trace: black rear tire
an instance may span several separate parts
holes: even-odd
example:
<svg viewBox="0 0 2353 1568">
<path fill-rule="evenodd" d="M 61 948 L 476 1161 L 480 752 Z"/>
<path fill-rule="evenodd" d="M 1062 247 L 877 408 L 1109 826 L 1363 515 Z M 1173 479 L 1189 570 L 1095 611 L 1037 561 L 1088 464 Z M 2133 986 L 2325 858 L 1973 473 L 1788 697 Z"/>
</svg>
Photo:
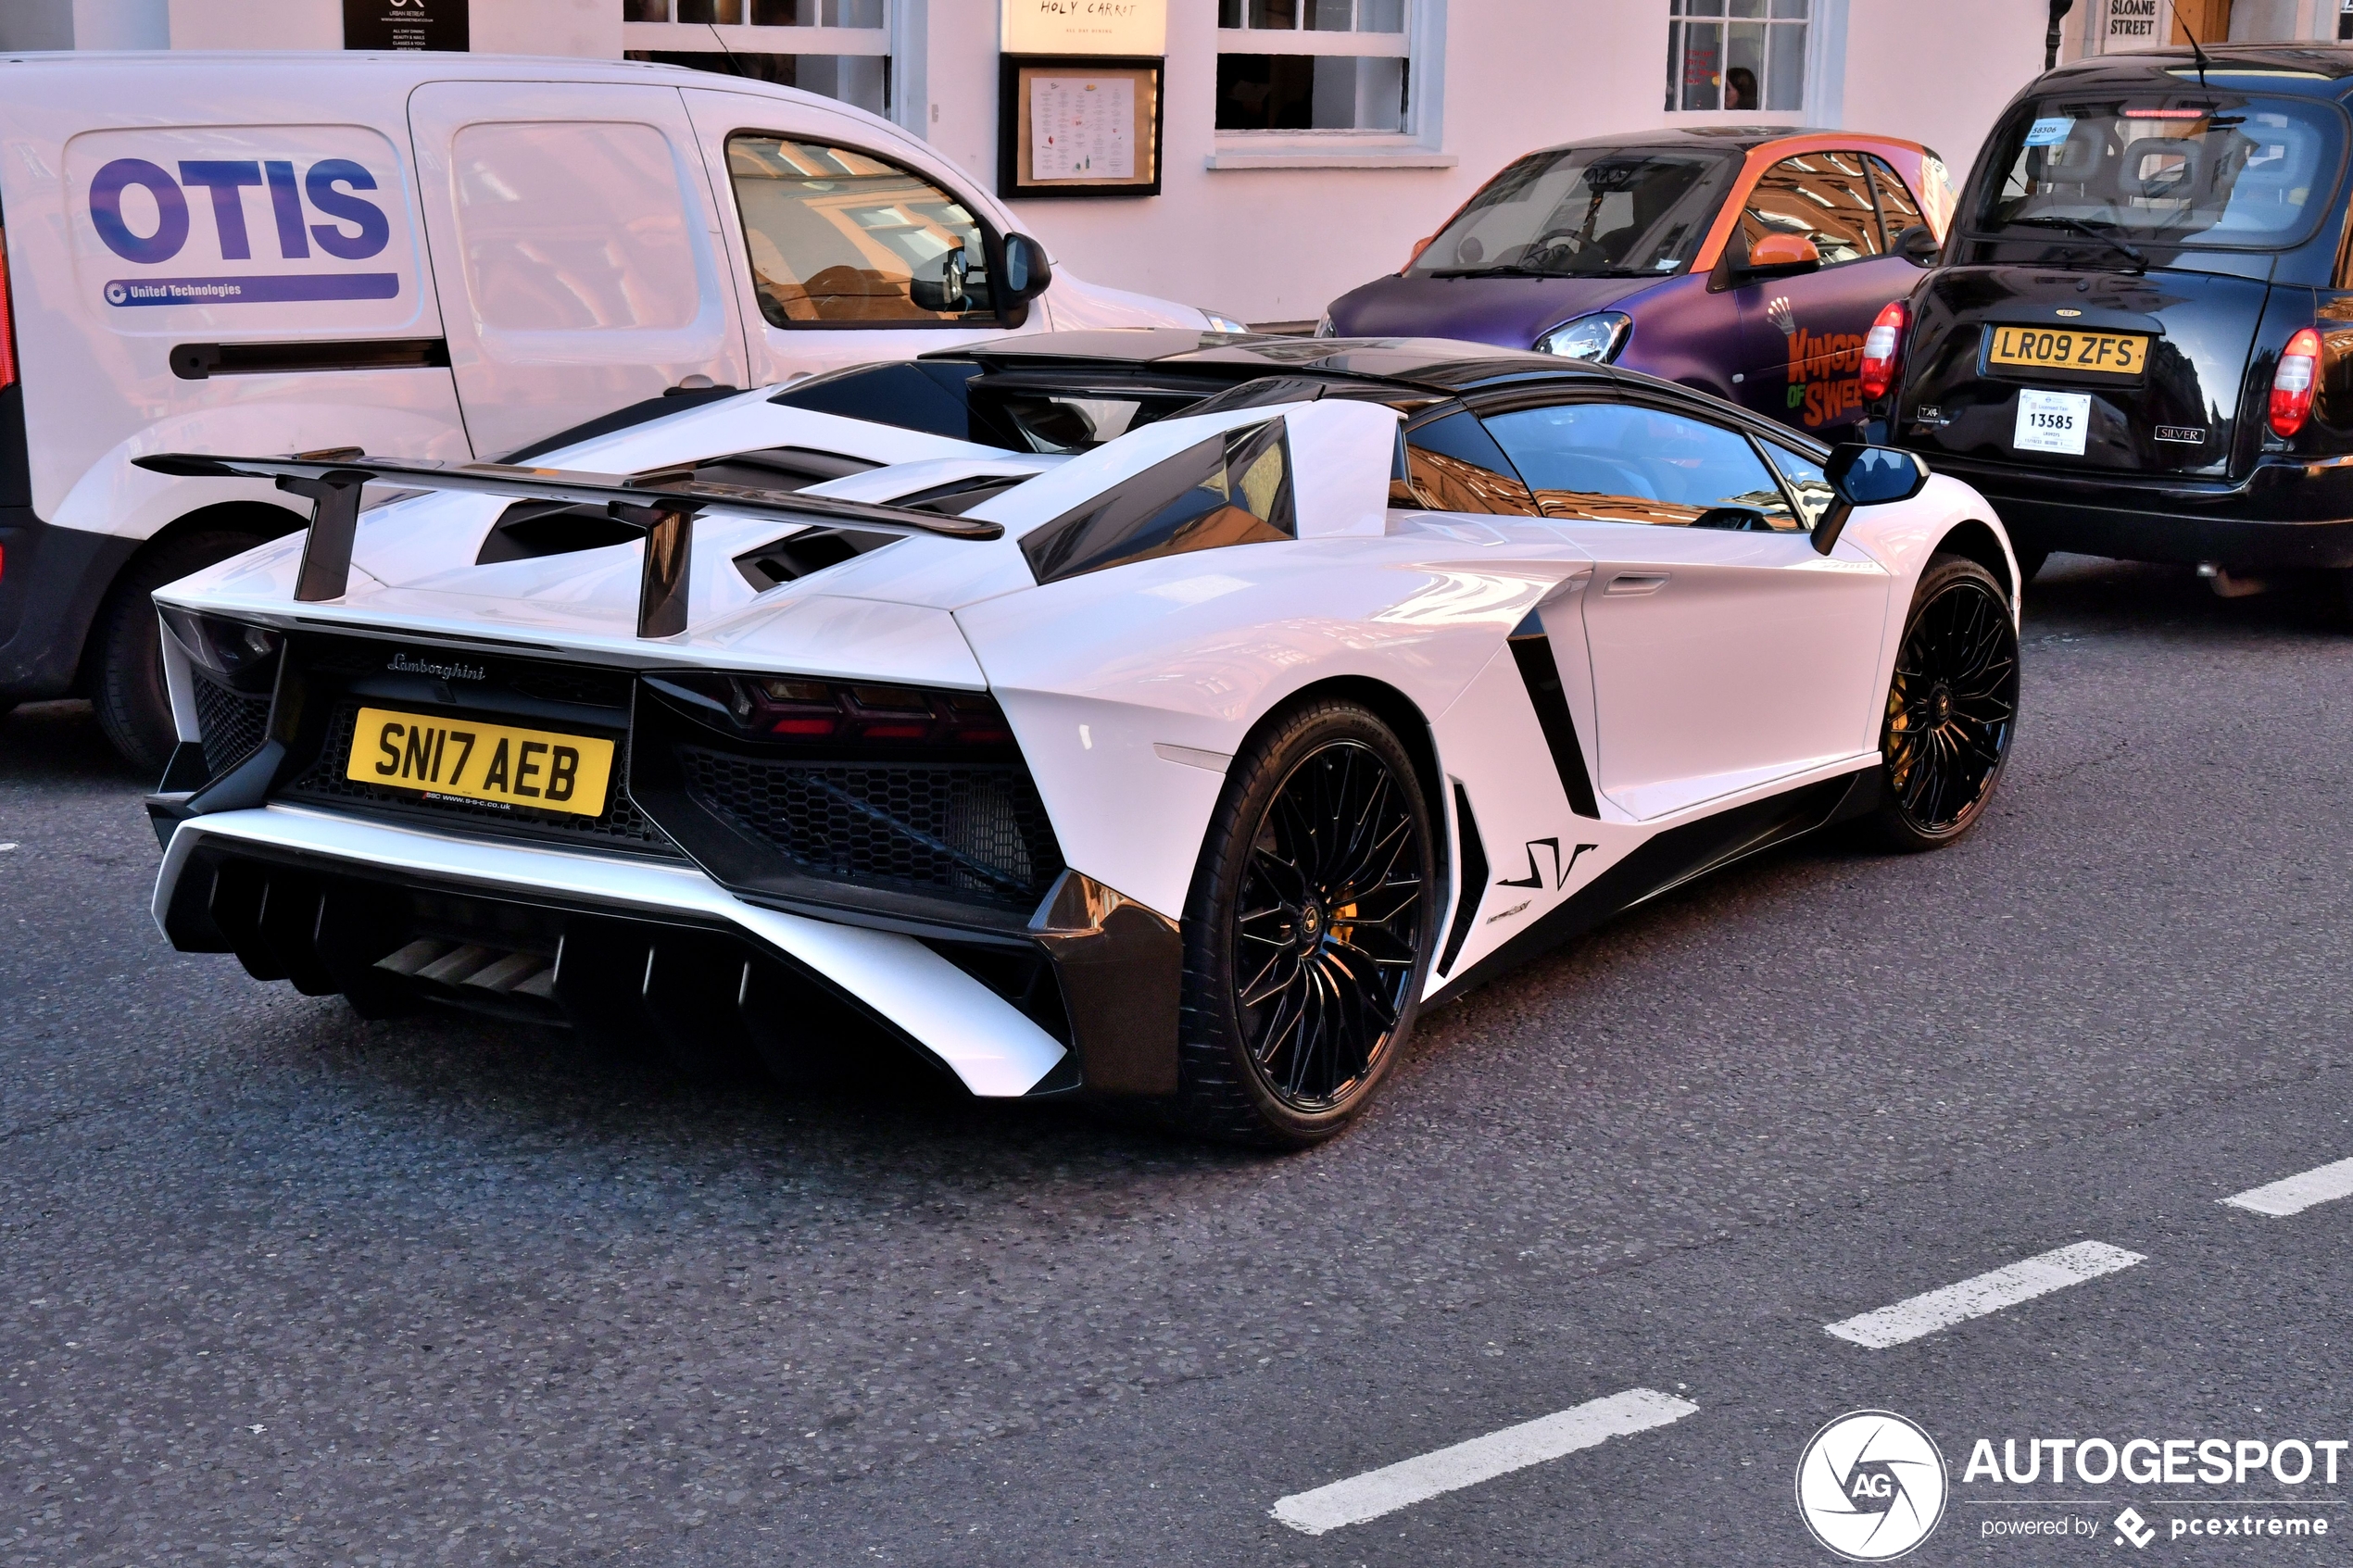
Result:
<svg viewBox="0 0 2353 1568">
<path fill-rule="evenodd" d="M 1916 590 L 1894 662 L 1883 723 L 1881 801 L 1867 822 L 1886 847 L 1909 852 L 1941 848 L 1963 837 L 1982 816 L 2006 765 L 2015 725 L 2019 685 L 2019 642 L 2008 596 L 1985 567 L 1958 556 L 1934 556 Z"/>
<path fill-rule="evenodd" d="M 208 529 L 180 534 L 145 551 L 132 561 L 109 590 L 93 629 L 88 689 L 97 719 L 107 738 L 127 760 L 159 775 L 178 740 L 163 673 L 158 620 L 151 596 L 157 589 L 265 542 L 263 535 L 240 530 Z"/>
<path fill-rule="evenodd" d="M 1184 919 L 1185 965 L 1175 1121 L 1196 1135 L 1269 1148 L 1304 1148 L 1335 1135 L 1353 1119 L 1391 1068 L 1412 1030 L 1438 923 L 1432 815 L 1409 755 L 1380 718 L 1355 703 L 1323 699 L 1276 718 L 1237 756 L 1204 842 Z"/>
</svg>

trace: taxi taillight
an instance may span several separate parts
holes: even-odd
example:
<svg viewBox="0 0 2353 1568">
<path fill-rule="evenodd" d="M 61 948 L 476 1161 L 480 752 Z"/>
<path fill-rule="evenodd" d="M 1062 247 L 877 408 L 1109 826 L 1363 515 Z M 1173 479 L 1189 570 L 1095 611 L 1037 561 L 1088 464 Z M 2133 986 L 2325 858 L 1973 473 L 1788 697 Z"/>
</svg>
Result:
<svg viewBox="0 0 2353 1568">
<path fill-rule="evenodd" d="M 1891 301 L 1880 311 L 1864 341 L 1858 378 L 1866 399 L 1877 399 L 1886 395 L 1895 383 L 1902 349 L 1902 339 L 1908 321 L 1908 310 L 1903 301 Z"/>
<path fill-rule="evenodd" d="M 2295 333 L 2282 352 L 2271 388 L 2268 420 L 2272 431 L 2283 438 L 2295 436 L 2309 417 L 2319 379 L 2319 363 L 2322 350 L 2322 339 L 2314 329 L 2305 327 Z"/>
</svg>

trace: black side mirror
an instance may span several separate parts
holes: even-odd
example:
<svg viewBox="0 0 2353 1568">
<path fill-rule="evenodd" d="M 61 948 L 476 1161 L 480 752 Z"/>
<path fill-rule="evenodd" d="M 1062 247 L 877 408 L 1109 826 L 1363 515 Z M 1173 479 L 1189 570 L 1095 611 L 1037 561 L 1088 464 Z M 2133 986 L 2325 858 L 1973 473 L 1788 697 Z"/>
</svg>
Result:
<svg viewBox="0 0 2353 1568">
<path fill-rule="evenodd" d="M 920 308 L 932 311 L 963 311 L 970 303 L 967 282 L 969 266 L 963 250 L 960 248 L 947 252 L 938 259 L 937 275 L 927 277 L 919 273 L 909 280 L 912 301 Z"/>
<path fill-rule="evenodd" d="M 1007 234 L 1002 241 L 1003 274 L 1002 287 L 998 291 L 998 304 L 1007 308 L 1044 293 L 1051 282 L 1051 265 L 1042 245 L 1027 235 L 1016 232 Z"/>
<path fill-rule="evenodd" d="M 1812 540 L 1818 554 L 1829 555 L 1855 507 L 1888 504 L 1911 498 L 1924 487 L 1931 474 L 1924 462 L 1911 452 L 1850 441 L 1836 447 L 1824 466 L 1824 475 L 1836 495 L 1814 527 Z"/>
<path fill-rule="evenodd" d="M 1891 248 L 1894 254 L 1924 269 L 1935 266 L 1940 258 L 1941 247 L 1933 232 L 1927 224 L 1915 224 L 1905 229 L 1895 236 Z"/>
</svg>

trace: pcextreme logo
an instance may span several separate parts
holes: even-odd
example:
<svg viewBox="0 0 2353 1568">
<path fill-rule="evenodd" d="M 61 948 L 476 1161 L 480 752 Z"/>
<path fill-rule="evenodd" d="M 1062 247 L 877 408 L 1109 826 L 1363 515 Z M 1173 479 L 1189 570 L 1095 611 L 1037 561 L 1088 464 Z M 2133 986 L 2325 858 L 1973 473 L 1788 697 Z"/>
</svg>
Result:
<svg viewBox="0 0 2353 1568">
<path fill-rule="evenodd" d="M 1801 1456 L 1796 1475 L 1796 1501 L 1801 1517 L 1821 1546 L 1855 1562 L 1888 1561 L 1907 1553 L 1928 1537 L 1943 1517 L 1947 1497 L 1947 1474 L 1937 1445 L 1921 1427 L 1903 1417 L 1884 1411 L 1859 1411 L 1834 1419 L 1814 1436 Z"/>
</svg>

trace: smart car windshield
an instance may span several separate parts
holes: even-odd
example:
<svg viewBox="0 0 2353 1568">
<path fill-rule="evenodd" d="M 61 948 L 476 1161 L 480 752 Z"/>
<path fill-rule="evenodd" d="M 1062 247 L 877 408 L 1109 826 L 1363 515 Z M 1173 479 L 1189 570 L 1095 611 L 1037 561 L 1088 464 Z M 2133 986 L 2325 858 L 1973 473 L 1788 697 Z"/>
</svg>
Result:
<svg viewBox="0 0 2353 1568">
<path fill-rule="evenodd" d="M 1408 276 L 1625 276 L 1671 273 L 1688 264 L 1732 179 L 1738 157 L 1703 150 L 1599 146 L 1551 150 L 1521 158 L 1491 181 L 1417 257 Z"/>
<path fill-rule="evenodd" d="M 2053 98 L 2020 107 L 1995 134 L 1993 166 L 2003 172 L 1983 190 L 1972 227 L 1980 232 L 2004 235 L 2043 230 L 2071 245 L 2276 248 L 2297 243 L 2334 196 L 2345 142 L 2342 117 L 2331 106 L 2301 100 L 2194 92 L 2092 100 Z"/>
</svg>

